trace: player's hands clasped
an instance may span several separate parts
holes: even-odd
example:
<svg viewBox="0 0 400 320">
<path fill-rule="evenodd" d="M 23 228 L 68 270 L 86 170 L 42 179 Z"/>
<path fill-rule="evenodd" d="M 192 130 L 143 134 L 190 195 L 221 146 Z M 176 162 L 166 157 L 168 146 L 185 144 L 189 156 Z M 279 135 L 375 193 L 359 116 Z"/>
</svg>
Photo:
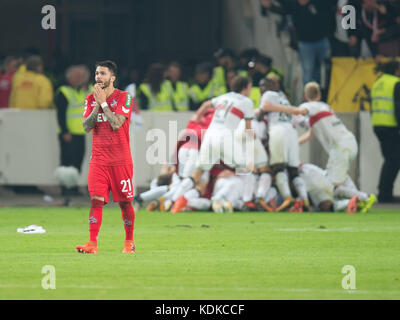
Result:
<svg viewBox="0 0 400 320">
<path fill-rule="evenodd" d="M 106 102 L 106 94 L 104 90 L 102 89 L 100 84 L 95 84 L 94 87 L 94 97 L 97 103 L 100 105 L 104 102 Z"/>
</svg>

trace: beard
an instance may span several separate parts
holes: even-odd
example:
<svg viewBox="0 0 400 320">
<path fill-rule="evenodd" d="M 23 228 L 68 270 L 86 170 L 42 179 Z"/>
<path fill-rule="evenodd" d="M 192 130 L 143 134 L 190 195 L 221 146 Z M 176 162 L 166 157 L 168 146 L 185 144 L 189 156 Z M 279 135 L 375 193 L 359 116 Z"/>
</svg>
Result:
<svg viewBox="0 0 400 320">
<path fill-rule="evenodd" d="M 105 89 L 110 86 L 110 80 L 106 81 L 105 81 L 102 86 L 102 87 L 100 88 Z"/>
</svg>

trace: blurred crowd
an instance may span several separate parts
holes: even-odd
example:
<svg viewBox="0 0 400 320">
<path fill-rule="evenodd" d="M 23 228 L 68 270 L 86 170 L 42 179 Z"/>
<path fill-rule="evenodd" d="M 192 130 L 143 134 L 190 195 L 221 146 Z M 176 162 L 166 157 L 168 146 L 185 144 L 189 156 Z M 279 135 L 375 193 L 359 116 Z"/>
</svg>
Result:
<svg viewBox="0 0 400 320">
<path fill-rule="evenodd" d="M 386 56 L 400 56 L 400 1 L 389 0 L 260 0 L 261 14 L 267 17 L 271 14 L 280 15 L 279 32 L 286 30 L 290 35 L 290 46 L 297 51 L 302 66 L 303 84 L 313 81 L 321 83 L 321 67 L 333 56 L 373 57 Z M 251 97 L 256 108 L 260 99 L 258 87 L 259 80 L 266 77 L 275 80 L 290 98 L 290 92 L 284 88 L 284 73 L 274 67 L 272 58 L 254 48 L 246 49 L 239 53 L 224 47 L 214 53 L 214 57 L 190 66 L 173 61 L 168 63 L 153 63 L 145 69 L 141 66 L 128 68 L 120 66 L 118 81 L 118 88 L 129 91 L 131 95 L 136 97 L 139 108 L 143 110 L 158 111 L 180 111 L 197 110 L 203 101 L 229 91 L 231 82 L 235 75 L 246 75 L 252 78 L 254 88 Z M 20 56 L 8 56 L 3 59 L 0 74 L 0 108 L 41 109 L 60 108 L 57 104 L 57 96 L 62 85 L 74 86 L 85 90 L 89 89 L 90 72 L 87 66 L 79 65 L 79 76 L 71 76 L 79 79 L 71 80 L 70 67 L 66 70 L 56 70 L 56 74 L 44 73 L 44 63 L 42 58 L 36 54 L 25 53 Z M 354 7 L 355 17 L 351 16 L 351 10 L 342 10 L 347 4 Z"/>
</svg>

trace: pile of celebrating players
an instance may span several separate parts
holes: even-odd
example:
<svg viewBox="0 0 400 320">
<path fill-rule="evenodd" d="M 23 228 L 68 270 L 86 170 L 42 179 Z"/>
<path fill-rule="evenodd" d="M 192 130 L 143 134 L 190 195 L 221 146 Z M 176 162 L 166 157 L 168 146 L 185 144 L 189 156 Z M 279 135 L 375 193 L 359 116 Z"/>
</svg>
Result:
<svg viewBox="0 0 400 320">
<path fill-rule="evenodd" d="M 174 157 L 169 164 L 163 166 L 158 177 L 152 180 L 149 190 L 134 197 L 137 206 L 146 205 L 148 211 L 167 211 L 173 213 L 189 211 L 212 211 L 218 213 L 240 211 L 289 212 L 346 212 L 352 214 L 358 212 L 368 212 L 376 201 L 375 195 L 359 191 L 348 173 L 351 163 L 357 157 L 358 149 L 357 140 L 327 104 L 321 101 L 321 92 L 318 84 L 314 82 L 308 83 L 304 90 L 305 102 L 298 106 L 291 106 L 285 93 L 279 90 L 279 83 L 273 79 L 261 79 L 259 86 L 262 97 L 259 107 L 255 109 L 249 97 L 252 88 L 251 79 L 238 75 L 233 81 L 232 87 L 233 91 L 204 102 L 188 123 L 186 128 L 178 140 Z M 310 163 L 300 163 L 299 146 L 315 136 L 328 154 L 328 161 L 324 169 Z M 297 127 L 303 127 L 305 133 L 298 137 Z"/>
</svg>

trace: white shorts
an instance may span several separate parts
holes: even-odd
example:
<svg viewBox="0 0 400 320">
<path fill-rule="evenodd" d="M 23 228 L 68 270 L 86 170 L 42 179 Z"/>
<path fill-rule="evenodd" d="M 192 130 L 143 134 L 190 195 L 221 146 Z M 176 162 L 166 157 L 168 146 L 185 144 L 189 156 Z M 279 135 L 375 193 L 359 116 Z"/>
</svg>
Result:
<svg viewBox="0 0 400 320">
<path fill-rule="evenodd" d="M 356 157 L 358 152 L 358 146 L 356 140 L 353 135 L 349 135 L 340 145 L 334 146 L 330 149 L 329 153 L 329 157 L 326 168 L 327 172 L 327 176 L 333 184 L 338 185 L 344 183 L 347 178 L 351 163 Z"/>
<path fill-rule="evenodd" d="M 191 175 L 195 168 L 198 157 L 199 152 L 197 149 L 189 148 L 185 148 L 183 147 L 179 149 L 178 156 L 178 164 L 179 162 L 178 171 L 178 175 L 181 177 L 185 178 L 191 176 Z"/>
<path fill-rule="evenodd" d="M 222 127 L 221 129 L 218 128 L 208 129 L 204 136 L 199 153 L 198 159 L 196 164 L 196 168 L 205 171 L 210 170 L 214 164 L 218 163 L 220 159 L 227 165 L 233 167 L 239 167 L 245 162 L 244 155 L 241 150 L 237 150 L 238 144 L 234 144 L 234 133 L 233 131 Z"/>
<path fill-rule="evenodd" d="M 246 136 L 246 132 L 242 131 L 235 132 L 235 145 L 237 151 L 246 156 L 238 159 L 245 162 L 240 164 L 241 166 L 245 167 L 250 164 L 253 164 L 257 168 L 263 167 L 268 165 L 268 155 L 266 150 L 260 139 L 258 138 L 253 139 L 252 137 Z"/>
<path fill-rule="evenodd" d="M 270 127 L 269 147 L 270 151 L 270 165 L 284 163 L 291 167 L 298 167 L 300 163 L 299 155 L 299 151 L 298 136 L 296 129 L 290 124 L 277 124 Z"/>
</svg>

